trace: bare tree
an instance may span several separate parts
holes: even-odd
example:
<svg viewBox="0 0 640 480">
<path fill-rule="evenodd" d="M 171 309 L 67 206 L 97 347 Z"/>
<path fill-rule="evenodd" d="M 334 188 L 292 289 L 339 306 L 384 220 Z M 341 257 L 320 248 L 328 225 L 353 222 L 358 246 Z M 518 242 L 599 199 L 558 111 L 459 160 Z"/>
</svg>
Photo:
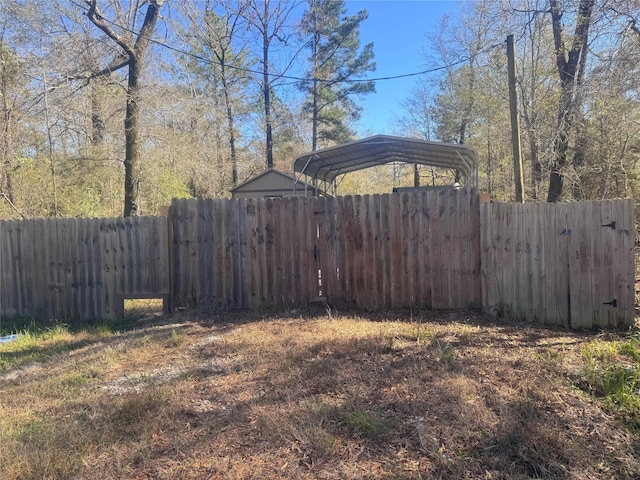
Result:
<svg viewBox="0 0 640 480">
<path fill-rule="evenodd" d="M 557 0 L 551 0 L 550 7 L 557 68 L 560 81 L 560 101 L 558 106 L 557 131 L 554 143 L 555 158 L 551 167 L 547 202 L 557 202 L 562 195 L 564 181 L 562 171 L 567 162 L 568 155 L 570 134 L 575 118 L 579 104 L 578 90 L 583 78 L 586 60 L 588 40 L 595 0 L 580 0 L 576 17 L 574 32 L 571 39 L 567 39 L 563 21 L 563 5 Z"/>
<path fill-rule="evenodd" d="M 201 34 L 196 35 L 196 41 L 201 42 L 207 53 L 211 58 L 214 79 L 218 81 L 221 94 L 223 98 L 228 133 L 229 152 L 232 171 L 232 185 L 236 186 L 238 182 L 238 172 L 236 143 L 237 131 L 235 123 L 234 100 L 233 95 L 240 96 L 237 91 L 233 91 L 236 86 L 246 83 L 247 75 L 245 45 L 236 48 L 236 43 L 239 38 L 239 31 L 246 27 L 243 21 L 243 15 L 246 5 L 241 3 L 235 13 L 231 8 L 219 16 L 210 5 L 208 1 L 205 5 Z M 196 25 L 196 19 L 192 19 L 192 23 Z"/>
<path fill-rule="evenodd" d="M 112 64 L 114 68 L 128 66 L 128 76 L 126 110 L 124 123 L 125 129 L 125 156 L 124 165 L 125 169 L 124 192 L 124 216 L 135 216 L 138 212 L 139 180 L 139 113 L 140 91 L 140 78 L 143 59 L 156 24 L 164 0 L 150 0 L 146 2 L 136 2 L 135 7 L 132 4 L 134 23 L 140 7 L 147 2 L 147 7 L 143 22 L 134 39 L 131 30 L 123 29 L 123 33 L 117 32 L 112 23 L 105 18 L 98 8 L 97 0 L 87 0 L 88 7 L 87 16 L 89 20 L 112 40 L 116 43 L 123 53 L 123 59 L 116 58 Z M 116 10 L 120 9 L 117 4 Z"/>
<path fill-rule="evenodd" d="M 260 39 L 261 47 L 262 80 L 261 85 L 264 106 L 266 167 L 273 168 L 273 133 L 272 100 L 271 96 L 274 83 L 274 76 L 271 71 L 270 55 L 276 42 L 286 46 L 290 35 L 287 30 L 290 14 L 300 2 L 288 0 L 270 2 L 270 0 L 249 0 L 246 15 L 246 19 Z M 288 67 L 283 70 L 287 71 Z"/>
</svg>

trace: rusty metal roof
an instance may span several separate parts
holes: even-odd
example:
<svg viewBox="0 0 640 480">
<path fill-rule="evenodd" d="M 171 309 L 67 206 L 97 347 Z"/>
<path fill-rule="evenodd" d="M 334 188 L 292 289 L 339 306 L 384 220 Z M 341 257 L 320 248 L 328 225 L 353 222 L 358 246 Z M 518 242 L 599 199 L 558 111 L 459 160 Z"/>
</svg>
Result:
<svg viewBox="0 0 640 480">
<path fill-rule="evenodd" d="M 307 153 L 297 158 L 294 163 L 294 172 L 306 175 L 314 179 L 329 183 L 334 181 L 338 176 L 355 171 L 393 162 L 415 163 L 457 170 L 466 186 L 477 186 L 478 158 L 476 151 L 468 146 L 385 135 L 377 135 L 367 138 Z"/>
</svg>

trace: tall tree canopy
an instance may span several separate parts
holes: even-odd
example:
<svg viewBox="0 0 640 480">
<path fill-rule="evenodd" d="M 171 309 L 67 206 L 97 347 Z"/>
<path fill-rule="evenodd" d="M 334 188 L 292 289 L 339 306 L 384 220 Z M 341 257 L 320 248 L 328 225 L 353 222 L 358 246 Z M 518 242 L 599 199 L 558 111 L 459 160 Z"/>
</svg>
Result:
<svg viewBox="0 0 640 480">
<path fill-rule="evenodd" d="M 629 196 L 640 190 L 637 166 L 640 159 L 640 142 L 637 138 L 640 114 L 637 100 L 640 86 L 635 62 L 627 63 L 640 52 L 640 36 L 637 32 L 637 20 L 640 15 L 640 5 L 637 1 L 611 0 L 528 0 L 520 2 L 496 2 L 489 0 L 467 2 L 459 17 L 450 18 L 432 39 L 435 51 L 440 54 L 439 62 L 449 67 L 422 81 L 415 89 L 422 99 L 425 91 L 431 92 L 427 102 L 412 102 L 404 123 L 411 118 L 429 118 L 433 120 L 429 132 L 438 140 L 465 142 L 476 148 L 481 158 L 480 187 L 501 199 L 513 199 L 513 184 L 510 163 L 509 119 L 503 112 L 508 111 L 504 41 L 511 32 L 516 37 L 519 107 L 522 120 L 527 194 L 529 198 L 547 200 L 553 202 L 563 199 L 580 199 Z M 423 112 L 415 112 L 419 105 Z"/>
<path fill-rule="evenodd" d="M 308 0 L 308 8 L 302 19 L 301 28 L 310 54 L 309 59 L 310 67 L 307 74 L 308 79 L 302 83 L 302 88 L 306 95 L 304 110 L 311 116 L 312 132 L 312 151 L 316 150 L 319 143 L 348 141 L 354 136 L 348 121 L 358 119 L 361 110 L 352 97 L 376 91 L 373 81 L 360 81 L 364 74 L 375 70 L 373 44 L 369 43 L 360 49 L 359 26 L 368 16 L 365 9 L 352 16 L 346 16 L 345 0 Z"/>
<path fill-rule="evenodd" d="M 246 40 L 242 39 L 240 32 L 247 27 L 244 15 L 247 5 L 241 3 L 235 8 L 221 9 L 220 13 L 216 11 L 216 6 L 207 1 L 204 6 L 204 12 L 194 9 L 190 13 L 190 22 L 188 28 L 195 32 L 189 42 L 192 50 L 201 59 L 193 61 L 199 66 L 188 69 L 203 82 L 212 87 L 207 93 L 213 98 L 216 116 L 224 117 L 224 122 L 217 118 L 215 132 L 217 147 L 217 169 L 225 170 L 225 162 L 231 166 L 230 182 L 222 182 L 221 187 L 237 186 L 238 180 L 238 156 L 236 143 L 238 135 L 237 118 L 238 110 L 243 111 L 244 97 L 242 93 L 247 88 L 249 63 Z M 226 127 L 226 143 L 228 148 L 222 150 L 222 122 Z"/>
<path fill-rule="evenodd" d="M 370 75 L 374 68 L 373 47 L 360 42 L 368 14 L 346 0 L 184 0 L 180 2 L 119 0 L 0 0 L 0 218 L 153 214 L 177 196 L 227 197 L 231 186 L 272 165 L 287 171 L 298 155 L 361 135 L 353 121 L 361 114 L 360 101 L 374 90 Z M 435 73 L 424 75 L 402 102 L 407 111 L 393 133 L 463 143 L 475 148 L 480 158 L 479 187 L 501 201 L 513 198 L 505 39 L 511 33 L 515 38 L 527 200 L 564 200 L 640 196 L 640 0 L 476 0 L 461 2 L 460 12 L 442 19 L 438 29 L 426 38 L 432 43 L 425 67 Z M 388 191 L 392 174 L 394 185 L 414 183 L 411 168 L 385 167 L 347 177 L 340 187 L 341 193 Z M 421 168 L 422 184 L 452 182 L 456 172 Z"/>
</svg>

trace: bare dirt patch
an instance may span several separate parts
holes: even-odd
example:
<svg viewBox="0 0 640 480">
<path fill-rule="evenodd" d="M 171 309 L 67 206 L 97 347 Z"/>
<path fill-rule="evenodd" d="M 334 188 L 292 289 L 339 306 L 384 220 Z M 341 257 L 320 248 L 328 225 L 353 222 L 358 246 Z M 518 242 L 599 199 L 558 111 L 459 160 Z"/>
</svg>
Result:
<svg viewBox="0 0 640 480">
<path fill-rule="evenodd" d="M 638 436 L 622 427 L 598 402 L 576 387 L 587 367 L 583 350 L 596 336 L 502 324 L 472 312 L 410 314 L 406 312 L 355 316 L 312 316 L 298 312 L 295 316 L 207 317 L 161 317 L 136 329 L 59 354 L 36 369 L 24 369 L 0 380 L 0 477 L 5 478 L 152 478 L 156 479 L 249 478 L 281 479 L 442 478 L 544 478 L 563 479 L 640 478 L 640 444 Z"/>
</svg>

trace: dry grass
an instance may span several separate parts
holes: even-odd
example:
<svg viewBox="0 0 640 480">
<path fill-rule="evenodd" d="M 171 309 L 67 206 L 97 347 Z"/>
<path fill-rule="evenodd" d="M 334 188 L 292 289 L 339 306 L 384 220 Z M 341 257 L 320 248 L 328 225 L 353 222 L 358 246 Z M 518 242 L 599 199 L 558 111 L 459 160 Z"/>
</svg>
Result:
<svg viewBox="0 0 640 480">
<path fill-rule="evenodd" d="M 7 479 L 65 478 L 130 479 L 321 479 L 402 478 L 563 479 L 640 478 L 640 435 L 622 427 L 613 407 L 582 391 L 591 367 L 588 353 L 609 344 L 617 338 L 496 324 L 473 312 L 415 315 L 380 314 L 370 317 L 324 316 L 245 318 L 239 315 L 213 318 L 179 315 L 154 319 L 152 323 L 119 333 L 100 331 L 64 334 L 21 350 L 6 343 L 0 349 L 6 371 L 0 375 L 0 478 Z"/>
</svg>

